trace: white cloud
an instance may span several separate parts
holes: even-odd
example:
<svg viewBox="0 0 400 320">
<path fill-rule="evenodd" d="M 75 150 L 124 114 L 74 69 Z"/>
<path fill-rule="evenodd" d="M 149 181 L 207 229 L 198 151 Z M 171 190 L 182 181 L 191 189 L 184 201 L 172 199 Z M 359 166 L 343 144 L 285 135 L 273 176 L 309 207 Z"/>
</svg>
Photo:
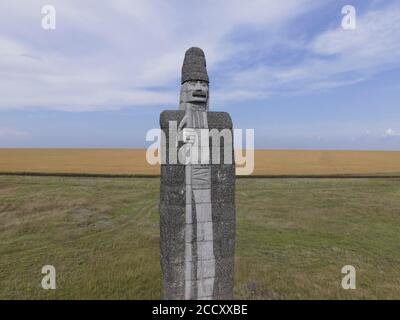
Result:
<svg viewBox="0 0 400 320">
<path fill-rule="evenodd" d="M 384 137 L 391 137 L 400 136 L 400 132 L 397 132 L 392 129 L 388 128 L 390 129 L 385 130 Z"/>
<path fill-rule="evenodd" d="M 243 90 L 252 88 L 255 97 L 259 97 L 261 92 L 268 96 L 272 93 L 282 92 L 286 93 L 308 92 L 316 90 L 325 90 L 343 86 L 348 86 L 368 79 L 381 71 L 400 67 L 400 6 L 392 5 L 379 10 L 369 11 L 363 15 L 358 16 L 356 30 L 342 30 L 339 19 L 337 28 L 322 32 L 309 42 L 303 44 L 303 49 L 308 53 L 304 59 L 292 65 L 275 67 L 262 64 L 232 74 L 232 87 Z M 301 47 L 301 42 L 297 44 Z"/>
<path fill-rule="evenodd" d="M 28 135 L 26 132 L 10 128 L 0 128 L 0 139 L 2 140 L 9 139 L 22 138 L 27 136 Z"/>
<path fill-rule="evenodd" d="M 202 47 L 206 52 L 209 71 L 221 75 L 220 81 L 212 92 L 213 103 L 224 103 L 232 100 L 265 99 L 276 93 L 326 89 L 356 83 L 365 79 L 386 67 L 398 66 L 400 55 L 400 15 L 398 6 L 368 13 L 357 20 L 357 31 L 335 29 L 321 33 L 308 43 L 302 39 L 294 41 L 285 37 L 285 31 L 296 17 L 321 6 L 321 2 L 308 0 L 294 1 L 255 0 L 247 3 L 238 0 L 189 2 L 156 0 L 148 1 L 115 0 L 103 3 L 94 0 L 80 1 L 52 1 L 57 13 L 57 30 L 47 31 L 40 28 L 41 8 L 48 1 L 36 0 L 25 2 L 10 0 L 2 0 L 0 4 L 0 71 L 0 109 L 13 108 L 46 108 L 75 111 L 107 109 L 152 105 L 172 106 L 178 104 L 178 89 L 172 85 L 178 83 L 184 50 L 193 45 Z M 253 54 L 275 49 L 275 45 L 283 45 L 293 50 L 306 50 L 309 56 L 290 66 L 269 65 L 268 61 L 252 64 L 246 69 L 235 60 L 239 57 L 249 57 Z M 234 36 L 247 28 L 261 32 L 263 41 L 239 41 Z"/>
<path fill-rule="evenodd" d="M 211 73 L 219 63 L 226 61 L 246 48 L 228 37 L 243 27 L 262 28 L 271 32 L 291 19 L 315 6 L 310 0 L 280 2 L 259 0 L 246 3 L 238 0 L 220 1 L 185 2 L 181 1 L 167 2 L 159 0 L 147 1 L 116 0 L 101 4 L 97 1 L 52 1 L 57 13 L 57 27 L 55 31 L 44 31 L 40 26 L 42 5 L 47 1 L 37 0 L 26 2 L 3 0 L 0 4 L 1 17 L 0 22 L 0 68 L 4 76 L 0 77 L 0 108 L 48 108 L 74 111 L 108 109 L 122 106 L 163 105 L 178 104 L 177 90 L 170 87 L 178 81 L 184 51 L 191 46 L 201 46 L 205 51 Z"/>
<path fill-rule="evenodd" d="M 336 29 L 325 32 L 319 35 L 311 44 L 311 50 L 315 53 L 327 56 L 334 56 L 334 64 L 338 72 L 361 71 L 372 72 L 376 72 L 383 69 L 385 65 L 400 65 L 400 6 L 391 6 L 380 10 L 367 12 L 364 16 L 358 17 L 357 22 L 357 28 L 354 30 L 345 30 L 339 27 Z"/>
</svg>

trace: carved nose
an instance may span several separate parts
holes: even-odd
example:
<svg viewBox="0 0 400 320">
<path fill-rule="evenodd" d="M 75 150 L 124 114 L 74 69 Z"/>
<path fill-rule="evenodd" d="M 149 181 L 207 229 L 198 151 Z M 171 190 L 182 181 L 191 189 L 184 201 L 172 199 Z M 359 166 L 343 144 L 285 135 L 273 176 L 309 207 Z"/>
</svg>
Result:
<svg viewBox="0 0 400 320">
<path fill-rule="evenodd" d="M 200 89 L 201 90 L 196 90 L 193 92 L 193 96 L 198 97 L 206 97 L 206 92 L 204 92 L 204 91 Z"/>
</svg>

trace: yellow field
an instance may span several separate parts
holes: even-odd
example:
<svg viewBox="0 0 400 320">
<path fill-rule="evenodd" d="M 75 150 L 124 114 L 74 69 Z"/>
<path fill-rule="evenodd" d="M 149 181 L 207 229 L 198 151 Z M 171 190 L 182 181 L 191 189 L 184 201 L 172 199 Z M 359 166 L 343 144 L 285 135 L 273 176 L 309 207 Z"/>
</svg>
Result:
<svg viewBox="0 0 400 320">
<path fill-rule="evenodd" d="M 257 150 L 255 154 L 255 169 L 253 174 L 260 175 L 325 175 L 348 174 L 396 174 L 400 173 L 400 152 L 366 151 L 331 151 L 277 150 Z"/>
<path fill-rule="evenodd" d="M 46 173 L 131 174 L 140 174 L 159 175 L 159 166 L 151 166 L 146 161 L 144 149 L 0 149 L 0 172 L 23 172 Z M 281 150 L 255 150 L 255 166 L 254 175 L 327 175 L 350 174 L 376 174 L 380 175 L 400 173 L 400 152 L 364 151 L 325 151 Z"/>
</svg>

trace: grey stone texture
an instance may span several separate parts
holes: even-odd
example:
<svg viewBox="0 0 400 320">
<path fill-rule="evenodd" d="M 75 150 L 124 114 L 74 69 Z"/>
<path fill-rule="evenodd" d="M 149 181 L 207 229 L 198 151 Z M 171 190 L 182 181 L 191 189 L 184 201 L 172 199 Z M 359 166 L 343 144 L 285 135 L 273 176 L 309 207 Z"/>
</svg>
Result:
<svg viewBox="0 0 400 320">
<path fill-rule="evenodd" d="M 161 155 L 162 160 L 160 186 L 160 258 L 162 274 L 162 294 L 164 299 L 232 299 L 233 295 L 236 222 L 235 197 L 235 173 L 232 120 L 227 112 L 208 112 L 208 78 L 204 53 L 200 48 L 190 48 L 185 55 L 182 71 L 182 83 L 180 105 L 181 111 L 163 111 L 160 116 L 160 126 L 165 138 L 161 142 Z M 190 160 L 182 163 L 179 159 Z M 183 141 L 185 135 L 191 137 Z M 192 139 L 193 133 L 198 138 Z"/>
<path fill-rule="evenodd" d="M 208 121 L 208 125 L 211 130 L 213 128 L 218 129 L 232 129 L 233 127 L 232 121 L 229 113 L 225 112 L 221 112 L 209 111 L 207 114 Z M 161 129 L 167 130 L 169 127 L 169 121 L 174 121 L 179 124 L 182 120 L 186 112 L 182 111 L 170 110 L 166 110 L 161 112 L 160 117 L 160 125 Z"/>
<path fill-rule="evenodd" d="M 234 160 L 233 135 L 232 121 L 228 113 L 224 112 L 207 112 L 208 127 L 211 132 L 220 133 L 221 137 L 211 134 L 209 138 L 209 157 L 212 164 L 233 164 Z M 184 116 L 184 111 L 163 111 L 160 116 L 160 127 L 166 139 L 161 141 L 161 152 L 165 155 L 164 162 L 170 164 L 175 159 L 177 160 L 173 163 L 180 164 L 178 160 L 179 159 L 178 154 L 180 148 L 184 145 L 182 141 L 176 141 L 176 137 L 177 135 L 174 130 L 170 130 L 169 124 L 172 122 L 179 124 L 182 120 Z M 229 133 L 230 133 L 232 141 L 225 142 L 224 138 L 224 133 Z M 174 135 L 170 140 L 170 134 Z"/>
<path fill-rule="evenodd" d="M 206 62 L 204 53 L 201 48 L 193 47 L 186 51 L 182 68 L 181 81 L 182 84 L 187 81 L 192 80 L 199 80 L 209 82 L 209 80 L 206 68 Z"/>
<path fill-rule="evenodd" d="M 161 168 L 160 195 L 160 238 L 161 262 L 163 277 L 162 285 L 164 299 L 185 299 L 184 291 L 185 285 L 184 273 L 185 261 L 185 206 L 186 202 L 185 181 L 185 164 L 162 164 Z M 215 275 L 212 299 L 233 299 L 234 260 L 236 222 L 235 197 L 235 168 L 234 164 L 215 164 L 205 165 L 211 168 L 211 202 L 213 242 L 213 247 L 215 259 Z M 208 123 L 210 128 L 227 129 L 232 129 L 232 123 L 228 114 L 223 112 L 208 112 Z M 168 131 L 167 123 L 170 119 L 179 121 L 183 116 L 183 111 L 164 111 L 160 118 L 161 130 Z M 196 243 L 201 236 L 194 232 L 191 238 L 192 244 Z M 197 252 L 200 248 L 193 248 L 193 260 L 197 260 Z M 193 221 L 194 231 L 196 224 L 205 222 Z M 223 151 L 223 145 L 219 148 Z M 193 268 L 197 267 L 194 262 Z M 169 143 L 167 134 L 167 143 Z"/>
</svg>

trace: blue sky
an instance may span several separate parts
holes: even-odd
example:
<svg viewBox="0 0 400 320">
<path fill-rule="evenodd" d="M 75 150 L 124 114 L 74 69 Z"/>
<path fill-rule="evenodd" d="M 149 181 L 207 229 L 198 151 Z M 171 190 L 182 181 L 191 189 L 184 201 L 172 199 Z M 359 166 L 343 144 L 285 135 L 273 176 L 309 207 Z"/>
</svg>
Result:
<svg viewBox="0 0 400 320">
<path fill-rule="evenodd" d="M 159 113 L 166 109 L 178 109 L 180 70 L 185 50 L 194 45 L 205 50 L 210 78 L 210 110 L 230 112 L 235 128 L 254 128 L 256 148 L 283 149 L 333 149 L 400 150 L 400 1 L 333 1 L 285 0 L 279 1 L 256 0 L 250 1 L 139 1 L 117 0 L 100 2 L 95 0 L 43 1 L 36 0 L 26 1 L 2 0 L 0 6 L 0 147 L 146 147 L 145 135 L 149 129 L 157 128 Z M 41 9 L 47 3 L 56 8 L 56 30 L 46 31 L 41 26 Z M 356 8 L 356 30 L 345 30 L 341 27 L 342 7 L 348 3 Z"/>
</svg>

